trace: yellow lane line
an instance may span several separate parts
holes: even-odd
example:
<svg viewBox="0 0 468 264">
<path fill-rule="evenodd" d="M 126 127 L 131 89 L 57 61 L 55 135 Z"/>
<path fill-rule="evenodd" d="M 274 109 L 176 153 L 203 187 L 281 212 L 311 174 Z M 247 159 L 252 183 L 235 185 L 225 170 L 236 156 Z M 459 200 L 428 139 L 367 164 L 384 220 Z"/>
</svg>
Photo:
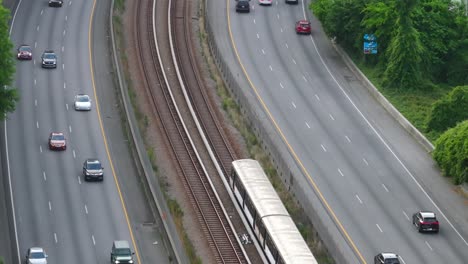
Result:
<svg viewBox="0 0 468 264">
<path fill-rule="evenodd" d="M 227 0 L 227 11 L 228 29 L 231 42 L 233 48 L 237 59 L 240 66 L 245 76 L 257 98 L 278 132 L 295 160 L 299 164 L 302 171 L 306 175 L 323 204 L 341 231 L 344 235 L 362 263 L 367 263 L 361 253 L 344 227 L 319 189 L 317 185 L 306 169 L 302 162 L 288 141 L 280 128 L 266 105 L 260 95 L 258 91 L 251 80 L 244 66 L 241 61 L 237 48 L 235 44 L 231 29 L 230 16 L 230 10 L 231 6 L 229 0 Z"/>
<path fill-rule="evenodd" d="M 89 20 L 88 39 L 89 59 L 92 84 L 95 100 L 96 107 L 100 128 L 104 142 L 105 148 L 110 165 L 112 173 L 116 186 L 120 199 L 120 200 L 125 217 L 127 225 L 138 262 L 141 263 L 140 258 L 139 252 L 137 248 L 131 226 L 127 211 L 122 194 L 112 161 L 108 146 L 104 129 L 102 122 L 98 101 L 98 97 L 97 95 L 95 83 L 93 66 L 92 59 L 92 49 L 91 45 L 92 41 L 91 42 L 92 36 L 92 26 L 95 8 L 96 4 L 96 0 L 94 0 L 91 15 Z"/>
</svg>

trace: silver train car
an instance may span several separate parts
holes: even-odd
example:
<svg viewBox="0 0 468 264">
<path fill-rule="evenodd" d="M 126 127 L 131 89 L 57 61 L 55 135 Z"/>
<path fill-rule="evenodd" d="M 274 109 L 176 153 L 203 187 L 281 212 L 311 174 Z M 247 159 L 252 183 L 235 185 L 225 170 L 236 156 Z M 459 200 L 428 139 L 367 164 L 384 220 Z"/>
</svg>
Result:
<svg viewBox="0 0 468 264">
<path fill-rule="evenodd" d="M 271 264 L 316 264 L 317 262 L 297 228 L 259 163 L 256 160 L 248 159 L 232 161 L 233 168 L 230 177 L 229 184 L 232 191 L 259 243 L 266 257 Z"/>
</svg>

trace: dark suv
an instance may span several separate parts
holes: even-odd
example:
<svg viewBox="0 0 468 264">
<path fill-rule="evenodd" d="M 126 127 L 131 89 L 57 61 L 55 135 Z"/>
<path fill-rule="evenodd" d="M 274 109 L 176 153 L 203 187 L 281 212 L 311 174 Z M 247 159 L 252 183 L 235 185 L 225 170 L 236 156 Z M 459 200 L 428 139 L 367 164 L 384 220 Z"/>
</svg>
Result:
<svg viewBox="0 0 468 264">
<path fill-rule="evenodd" d="M 248 12 L 246 13 L 250 12 L 250 5 L 248 0 L 238 0 L 236 6 L 236 12 Z"/>
<path fill-rule="evenodd" d="M 53 50 L 45 50 L 41 57 L 42 59 L 42 67 L 45 68 L 56 68 L 57 66 L 57 57 Z"/>
<path fill-rule="evenodd" d="M 83 167 L 83 174 L 85 181 L 89 181 L 93 180 L 98 181 L 103 181 L 103 172 L 104 168 L 102 167 L 101 162 L 97 159 L 88 159 L 84 162 Z"/>
<path fill-rule="evenodd" d="M 49 0 L 49 7 L 62 7 L 63 3 L 63 0 Z"/>
</svg>

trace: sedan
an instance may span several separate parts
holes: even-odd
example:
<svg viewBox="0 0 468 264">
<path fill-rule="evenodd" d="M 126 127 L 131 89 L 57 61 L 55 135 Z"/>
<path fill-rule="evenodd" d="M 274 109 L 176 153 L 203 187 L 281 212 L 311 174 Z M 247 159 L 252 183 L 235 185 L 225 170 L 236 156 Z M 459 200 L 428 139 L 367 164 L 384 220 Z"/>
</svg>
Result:
<svg viewBox="0 0 468 264">
<path fill-rule="evenodd" d="M 259 0 L 259 4 L 262 5 L 272 5 L 272 0 Z"/>
<path fill-rule="evenodd" d="M 296 22 L 295 29 L 297 34 L 311 34 L 311 25 L 309 21 L 305 20 L 301 20 Z"/>
<path fill-rule="evenodd" d="M 421 211 L 414 214 L 413 213 L 412 221 L 413 225 L 417 228 L 419 232 L 430 231 L 435 232 L 439 232 L 439 222 L 436 217 L 435 213 L 427 211 Z"/>
<path fill-rule="evenodd" d="M 66 139 L 63 133 L 59 132 L 51 132 L 49 138 L 49 149 L 52 150 L 66 150 Z"/>
<path fill-rule="evenodd" d="M 31 60 L 32 58 L 32 48 L 28 45 L 21 45 L 17 50 L 17 59 L 20 60 Z"/>
<path fill-rule="evenodd" d="M 76 111 L 90 111 L 91 109 L 91 100 L 89 96 L 85 94 L 79 94 L 75 96 L 75 98 L 74 107 Z"/>
<path fill-rule="evenodd" d="M 47 264 L 47 255 L 43 249 L 39 247 L 33 247 L 29 249 L 28 250 L 26 256 L 26 263 L 29 264 Z"/>
</svg>

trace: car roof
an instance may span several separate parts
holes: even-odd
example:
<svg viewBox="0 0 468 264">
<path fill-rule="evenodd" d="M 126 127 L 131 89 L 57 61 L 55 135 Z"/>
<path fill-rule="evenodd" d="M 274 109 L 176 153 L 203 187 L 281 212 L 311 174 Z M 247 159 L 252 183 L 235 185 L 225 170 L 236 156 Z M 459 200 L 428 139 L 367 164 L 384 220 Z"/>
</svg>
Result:
<svg viewBox="0 0 468 264">
<path fill-rule="evenodd" d="M 39 247 L 34 247 L 30 248 L 30 250 L 31 253 L 40 252 L 44 252 L 43 248 Z"/>
<path fill-rule="evenodd" d="M 88 163 L 99 163 L 101 162 L 97 159 L 95 158 L 90 158 L 85 161 Z"/>
<path fill-rule="evenodd" d="M 435 213 L 427 211 L 422 211 L 420 212 L 423 218 L 435 218 Z"/>
<path fill-rule="evenodd" d="M 381 253 L 385 260 L 386 259 L 398 258 L 398 255 L 394 253 Z"/>
<path fill-rule="evenodd" d="M 128 242 L 129 241 L 121 240 L 119 241 L 114 241 L 114 247 L 117 248 L 130 248 L 130 246 Z"/>
</svg>

